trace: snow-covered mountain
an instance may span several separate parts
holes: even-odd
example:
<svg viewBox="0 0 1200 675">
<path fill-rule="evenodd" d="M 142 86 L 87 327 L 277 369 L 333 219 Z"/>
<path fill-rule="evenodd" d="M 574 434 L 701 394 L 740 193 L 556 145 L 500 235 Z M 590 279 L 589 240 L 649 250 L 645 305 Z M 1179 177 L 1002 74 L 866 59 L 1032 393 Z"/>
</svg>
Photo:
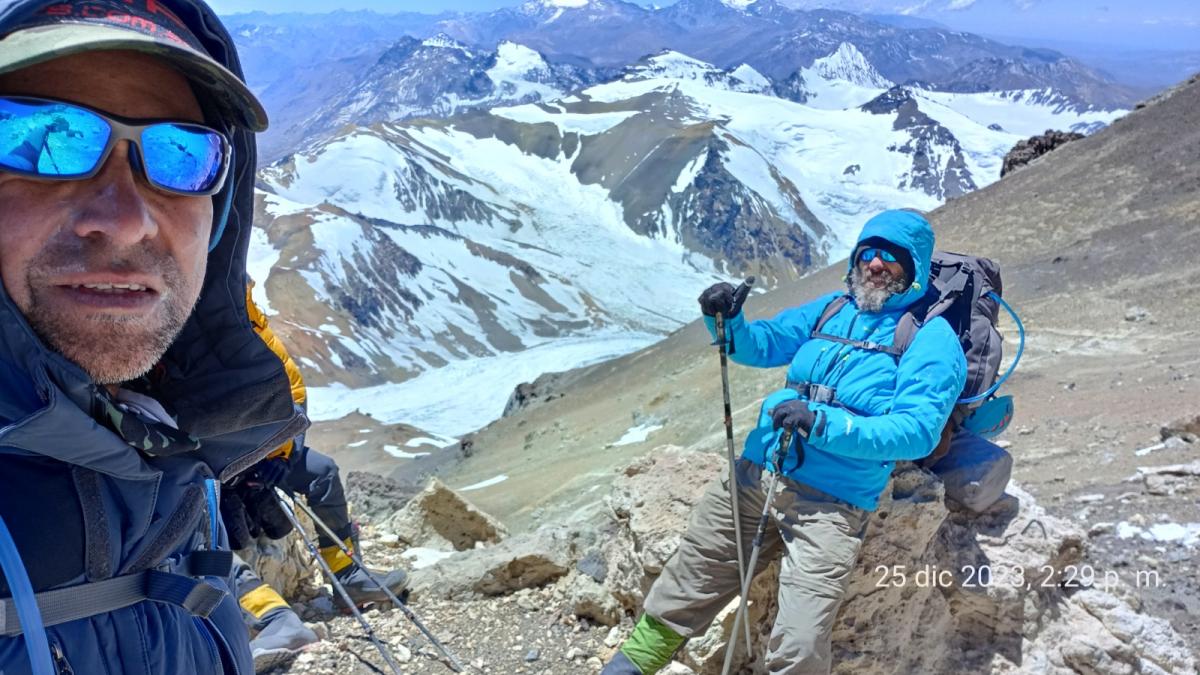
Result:
<svg viewBox="0 0 1200 675">
<path fill-rule="evenodd" d="M 261 172 L 260 226 L 252 252 L 262 301 L 287 313 L 284 338 L 299 345 L 314 384 L 372 385 L 450 375 L 447 366 L 470 364 L 478 377 L 530 378 L 512 365 L 537 350 L 564 348 L 562 368 L 648 342 L 693 318 L 696 293 L 717 278 L 755 272 L 770 286 L 844 254 L 863 219 L 886 207 L 930 208 L 997 179 L 1003 156 L 1016 141 L 1050 127 L 1105 124 L 1117 114 L 1063 110 L 1031 92 L 955 93 L 886 85 L 860 53 L 841 47 L 804 74 L 813 102 L 828 102 L 832 91 L 844 96 L 839 110 L 794 102 L 743 85 L 756 79 L 749 68 L 728 71 L 676 53 L 659 54 L 628 69 L 621 78 L 556 100 L 466 112 L 441 120 L 415 120 L 350 127 Z"/>
<path fill-rule="evenodd" d="M 533 49 L 510 42 L 501 42 L 494 51 L 473 48 L 442 34 L 422 40 L 405 36 L 386 50 L 370 68 L 358 74 L 344 90 L 286 132 L 301 147 L 311 140 L 325 137 L 348 124 L 362 125 L 420 117 L 447 117 L 463 111 L 553 99 L 607 77 L 607 71 L 548 61 Z"/>
<path fill-rule="evenodd" d="M 1054 51 L 1010 46 L 967 33 L 936 27 L 906 28 L 841 11 L 823 9 L 805 10 L 790 8 L 774 0 L 682 0 L 664 8 L 648 9 L 619 0 L 532 0 L 519 7 L 439 22 L 439 29 L 467 42 L 488 45 L 507 39 L 529 45 L 544 53 L 558 58 L 581 57 L 603 65 L 620 66 L 665 49 L 681 52 L 728 70 L 744 63 L 780 83 L 845 44 L 852 44 L 868 58 L 884 79 L 897 83 L 922 82 L 931 87 L 950 90 L 1007 90 L 1052 87 L 1079 105 L 1113 109 L 1133 104 L 1132 95 L 1102 75 Z"/>
<path fill-rule="evenodd" d="M 767 78 L 778 96 L 826 108 L 849 107 L 859 96 L 855 86 L 884 91 L 892 84 L 917 84 L 929 90 L 960 92 L 1051 90 L 1061 106 L 1081 111 L 1111 111 L 1131 107 L 1136 97 L 1105 77 L 1054 51 L 1013 46 L 936 26 L 902 26 L 840 11 L 792 9 L 774 0 L 682 0 L 664 8 L 648 8 L 621 0 L 529 0 L 521 5 L 489 12 L 431 15 L 342 12 L 313 16 L 249 14 L 232 17 L 229 24 L 245 56 L 249 80 L 271 110 L 273 125 L 260 139 L 260 160 L 266 164 L 336 129 L 343 122 L 359 124 L 417 116 L 447 116 L 466 108 L 520 103 L 523 97 L 507 95 L 547 88 L 561 93 L 619 77 L 625 68 L 665 51 L 683 54 L 733 74 L 739 67 Z M 817 91 L 822 82 L 811 77 L 817 69 L 829 74 L 842 69 L 836 91 Z M 490 73 L 489 58 L 508 63 L 519 72 Z"/>
<path fill-rule="evenodd" d="M 749 93 L 770 94 L 774 88 L 770 80 L 748 65 L 742 64 L 732 70 L 724 70 L 707 63 L 683 54 L 669 50 L 665 50 L 657 54 L 641 59 L 635 64 L 626 68 L 623 74 L 624 81 L 634 81 L 654 79 L 694 80 L 703 82 L 709 87 Z"/>
</svg>

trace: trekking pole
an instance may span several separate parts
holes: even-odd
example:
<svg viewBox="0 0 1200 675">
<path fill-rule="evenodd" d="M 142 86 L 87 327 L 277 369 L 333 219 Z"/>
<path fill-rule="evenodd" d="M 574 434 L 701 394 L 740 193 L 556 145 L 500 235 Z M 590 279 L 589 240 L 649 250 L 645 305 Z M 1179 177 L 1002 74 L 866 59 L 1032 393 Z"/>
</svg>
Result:
<svg viewBox="0 0 1200 675">
<path fill-rule="evenodd" d="M 449 667 L 455 672 L 463 672 L 464 668 L 455 656 L 435 638 L 411 608 L 385 585 L 365 564 L 356 552 L 348 547 L 344 543 L 320 517 L 309 506 L 292 496 L 291 501 L 307 514 L 321 530 L 357 565 L 364 571 L 375 585 L 380 588 L 441 654 L 446 660 Z"/>
<path fill-rule="evenodd" d="M 779 447 L 776 454 L 776 471 L 770 471 L 769 467 L 765 467 L 771 475 L 757 531 L 753 541 L 747 573 L 741 581 L 739 609 L 735 616 L 733 634 L 736 635 L 739 623 L 747 610 L 749 592 L 755 568 L 770 519 L 770 507 L 777 487 L 783 459 L 790 444 L 793 431 L 789 428 L 785 428 L 781 435 Z M 735 650 L 736 639 L 731 639 L 727 645 L 722 675 L 728 675 Z M 748 655 L 751 649 L 748 643 L 747 648 Z"/>
<path fill-rule="evenodd" d="M 739 579 L 744 578 L 746 574 L 744 559 L 737 488 L 736 469 L 729 375 L 728 370 L 728 352 L 724 316 L 719 311 L 715 317 L 723 396 L 724 418 L 732 509 L 737 555 Z M 749 621 L 744 622 L 747 651 L 751 648 L 751 641 Z M 743 283 L 747 293 L 755 280 L 755 276 L 750 276 Z M 738 292 L 733 295 L 737 298 Z"/>
<path fill-rule="evenodd" d="M 371 626 L 353 602 L 348 593 L 338 580 L 326 561 L 322 558 L 317 548 L 304 531 L 295 514 L 292 510 L 277 493 L 273 493 L 283 512 L 302 539 L 310 553 L 330 580 L 333 587 L 343 601 L 348 605 L 370 640 L 378 650 L 385 661 L 395 675 L 404 675 L 385 645 L 379 640 Z"/>
</svg>

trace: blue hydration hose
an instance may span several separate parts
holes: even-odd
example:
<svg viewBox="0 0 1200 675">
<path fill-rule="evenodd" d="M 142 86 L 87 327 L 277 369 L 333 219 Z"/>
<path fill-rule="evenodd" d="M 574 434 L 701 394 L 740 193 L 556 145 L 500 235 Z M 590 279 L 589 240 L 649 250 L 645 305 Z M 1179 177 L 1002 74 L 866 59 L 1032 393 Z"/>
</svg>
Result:
<svg viewBox="0 0 1200 675">
<path fill-rule="evenodd" d="M 14 541 L 2 517 L 0 517 L 0 564 L 12 595 L 23 632 L 26 649 L 30 659 L 33 675 L 56 675 L 56 670 L 52 662 L 47 636 L 31 583 Z"/>
<path fill-rule="evenodd" d="M 966 404 L 984 400 L 996 392 L 999 388 L 1014 372 L 1021 358 L 1025 345 L 1025 330 L 1019 317 L 1013 309 L 997 294 L 993 291 L 989 291 L 986 295 L 997 301 L 1008 313 L 1016 323 L 1019 333 L 1019 347 L 1013 362 L 1005 374 L 996 381 L 991 387 L 981 394 L 972 397 L 959 399 L 958 404 Z"/>
<path fill-rule="evenodd" d="M 214 479 L 206 479 L 205 483 L 206 487 L 209 516 L 209 538 L 208 545 L 210 549 L 215 549 L 219 548 L 219 500 L 217 488 L 217 481 Z"/>
</svg>

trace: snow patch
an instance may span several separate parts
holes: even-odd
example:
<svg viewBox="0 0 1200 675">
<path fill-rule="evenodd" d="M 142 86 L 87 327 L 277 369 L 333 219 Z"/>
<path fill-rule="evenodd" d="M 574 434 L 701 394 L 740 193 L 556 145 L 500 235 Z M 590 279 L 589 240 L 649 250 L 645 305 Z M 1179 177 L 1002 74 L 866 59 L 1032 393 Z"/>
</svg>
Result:
<svg viewBox="0 0 1200 675">
<path fill-rule="evenodd" d="M 1186 547 L 1195 547 L 1200 541 L 1200 523 L 1189 523 L 1183 524 L 1170 522 L 1153 524 L 1147 528 L 1139 527 L 1123 521 L 1117 525 L 1117 536 L 1122 539 L 1128 539 L 1136 536 L 1144 540 L 1168 543 L 1177 543 Z"/>
<path fill-rule="evenodd" d="M 267 315 L 274 315 L 278 313 L 271 307 L 267 293 L 266 284 L 271 271 L 278 263 L 281 255 L 280 251 L 271 246 L 266 231 L 260 227 L 251 227 L 251 234 L 247 262 L 247 273 L 255 283 L 252 293 L 253 302 Z"/>
<path fill-rule="evenodd" d="M 500 474 L 500 475 L 481 481 L 465 487 L 460 488 L 456 491 L 463 492 L 474 491 L 502 483 L 508 479 L 507 474 Z"/>
<path fill-rule="evenodd" d="M 384 451 L 390 455 L 399 459 L 413 459 L 430 455 L 432 453 L 424 452 L 410 453 L 402 450 L 397 446 L 389 444 L 383 447 Z"/>
<path fill-rule="evenodd" d="M 440 550 L 422 547 L 413 547 L 404 551 L 400 557 L 411 561 L 407 567 L 414 570 L 421 569 L 432 566 L 447 558 L 451 557 L 455 553 Z"/>
<path fill-rule="evenodd" d="M 625 121 L 639 114 L 639 111 L 621 111 L 587 114 L 563 112 L 550 112 L 535 104 L 528 104 L 520 106 L 491 109 L 491 114 L 518 122 L 532 124 L 549 122 L 555 124 L 559 129 L 560 134 L 575 133 L 585 136 L 599 135 L 608 131 Z"/>
<path fill-rule="evenodd" d="M 652 433 L 663 428 L 663 424 L 649 423 L 642 424 L 628 429 L 622 437 L 611 445 L 618 447 L 630 445 L 645 442 Z"/>
</svg>

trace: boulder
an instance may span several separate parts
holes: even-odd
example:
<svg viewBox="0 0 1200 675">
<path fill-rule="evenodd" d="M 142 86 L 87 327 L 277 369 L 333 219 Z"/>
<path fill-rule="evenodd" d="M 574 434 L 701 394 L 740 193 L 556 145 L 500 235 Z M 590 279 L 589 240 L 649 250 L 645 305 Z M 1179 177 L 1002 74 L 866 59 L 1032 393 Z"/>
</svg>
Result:
<svg viewBox="0 0 1200 675">
<path fill-rule="evenodd" d="M 538 587 L 557 580 L 571 572 L 586 550 L 594 548 L 598 538 L 598 532 L 585 530 L 581 531 L 564 526 L 547 526 L 530 533 L 516 536 L 495 545 L 458 552 L 432 566 L 413 571 L 411 587 L 415 594 L 427 594 L 444 598 L 456 598 L 507 594 L 526 588 Z"/>
<path fill-rule="evenodd" d="M 423 490 L 414 497 L 399 511 L 382 523 L 383 530 L 394 534 L 409 545 L 443 550 L 463 551 L 474 548 L 477 543 L 497 543 L 508 533 L 501 522 L 477 508 L 463 497 L 434 477 Z"/>
<path fill-rule="evenodd" d="M 606 502 L 613 520 L 612 527 L 606 531 L 607 541 L 602 550 L 605 566 L 605 577 L 601 580 L 627 612 L 635 613 L 640 609 L 650 582 L 656 577 L 675 550 L 684 531 L 689 514 L 711 479 L 727 469 L 727 461 L 719 455 L 686 451 L 676 446 L 660 446 L 648 455 L 625 468 L 616 479 Z"/>
<path fill-rule="evenodd" d="M 352 471 L 346 476 L 345 485 L 347 502 L 352 505 L 354 519 L 362 525 L 375 523 L 385 519 L 400 510 L 415 493 L 415 489 L 390 478 L 373 473 L 360 471 Z"/>
<path fill-rule="evenodd" d="M 1200 488 L 1200 459 L 1187 464 L 1181 464 L 1152 467 L 1138 467 L 1137 471 L 1144 481 L 1147 493 L 1154 495 L 1169 496 L 1191 492 Z"/>
<path fill-rule="evenodd" d="M 579 617 L 584 617 L 603 625 L 614 626 L 620 622 L 625 612 L 619 601 L 599 582 L 589 575 L 581 573 L 572 573 L 563 585 L 566 600 L 573 614 Z"/>
<path fill-rule="evenodd" d="M 1178 420 L 1161 428 L 1161 436 L 1164 441 L 1174 437 L 1178 437 L 1189 443 L 1196 443 L 1200 442 L 1200 414 L 1192 418 L 1186 418 Z"/>
</svg>

